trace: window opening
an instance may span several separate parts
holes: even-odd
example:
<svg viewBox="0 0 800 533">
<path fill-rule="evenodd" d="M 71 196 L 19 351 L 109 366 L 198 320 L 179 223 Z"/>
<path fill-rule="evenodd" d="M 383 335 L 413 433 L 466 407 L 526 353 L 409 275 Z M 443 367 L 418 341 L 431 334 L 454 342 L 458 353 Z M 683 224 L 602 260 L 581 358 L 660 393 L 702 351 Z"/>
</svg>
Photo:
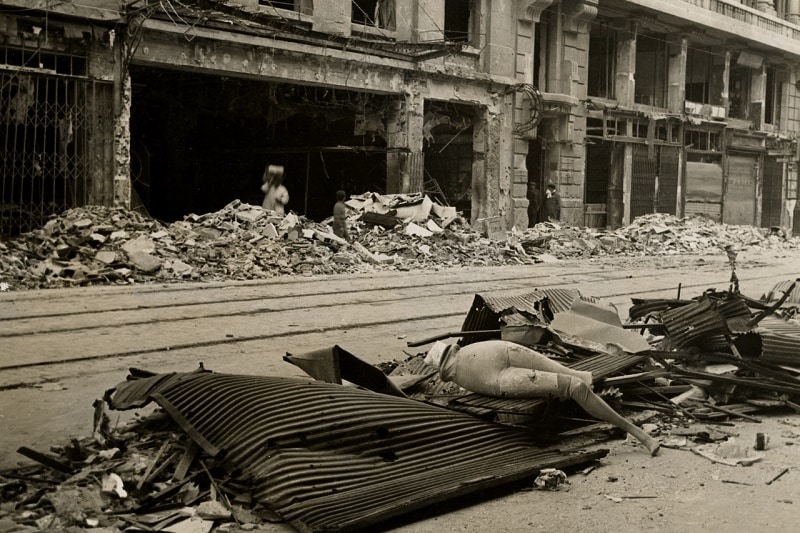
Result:
<svg viewBox="0 0 800 533">
<path fill-rule="evenodd" d="M 658 34 L 653 36 L 641 35 L 637 36 L 636 53 L 635 94 L 634 99 L 636 103 L 658 107 L 666 107 L 668 54 L 665 36 Z"/>
<path fill-rule="evenodd" d="M 471 6 L 472 2 L 463 0 L 445 0 L 444 11 L 444 32 L 446 40 L 450 41 L 465 42 L 470 41 L 470 34 Z"/>
<path fill-rule="evenodd" d="M 742 67 L 732 67 L 729 80 L 729 115 L 733 118 L 747 120 L 751 119 L 749 102 L 750 102 L 751 81 L 753 72 L 750 68 Z"/>
<path fill-rule="evenodd" d="M 588 78 L 588 85 L 587 90 L 589 95 L 610 99 L 614 97 L 614 83 L 616 63 L 616 30 L 604 24 L 592 24 L 590 32 Z"/>
<path fill-rule="evenodd" d="M 782 99 L 780 77 L 776 69 L 769 66 L 766 70 L 765 109 L 765 116 L 764 120 L 766 124 L 770 124 L 775 126 L 779 125 L 780 110 Z"/>
<path fill-rule="evenodd" d="M 395 2 L 392 0 L 352 0 L 352 6 L 351 19 L 353 23 L 374 26 L 379 28 L 393 30 L 395 29 L 394 10 Z"/>
<path fill-rule="evenodd" d="M 687 55 L 686 77 L 685 90 L 685 99 L 692 102 L 710 104 L 710 94 L 712 59 L 711 54 L 694 48 L 690 48 Z"/>
<path fill-rule="evenodd" d="M 295 0 L 259 0 L 259 5 L 263 6 L 295 11 L 298 11 L 297 7 L 295 4 Z"/>
</svg>

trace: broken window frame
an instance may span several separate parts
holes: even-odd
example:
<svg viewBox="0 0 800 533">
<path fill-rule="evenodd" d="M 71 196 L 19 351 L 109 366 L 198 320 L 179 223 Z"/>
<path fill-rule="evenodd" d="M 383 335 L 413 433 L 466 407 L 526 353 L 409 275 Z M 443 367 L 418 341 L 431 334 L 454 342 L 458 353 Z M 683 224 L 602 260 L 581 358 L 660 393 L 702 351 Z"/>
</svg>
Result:
<svg viewBox="0 0 800 533">
<path fill-rule="evenodd" d="M 731 66 L 729 78 L 729 105 L 728 116 L 735 119 L 748 120 L 752 120 L 750 103 L 752 91 L 752 75 L 753 71 L 751 68 L 742 66 Z M 742 85 L 738 88 L 736 86 L 737 82 Z"/>
<path fill-rule="evenodd" d="M 781 108 L 783 101 L 783 88 L 785 75 L 774 66 L 767 66 L 765 70 L 765 88 L 764 111 L 764 123 L 776 127 L 780 127 Z"/>
<path fill-rule="evenodd" d="M 552 26 L 549 22 L 549 13 L 547 11 L 541 15 L 540 22 L 535 23 L 534 28 L 533 73 L 533 84 L 546 92 L 555 92 L 549 86 L 548 80 L 550 77 L 550 63 L 547 58 L 550 52 L 550 35 Z"/>
<path fill-rule="evenodd" d="M 638 35 L 637 39 L 635 64 L 636 64 L 634 103 L 662 108 L 666 107 L 668 91 L 668 65 L 669 51 L 666 36 L 661 33 L 652 35 Z M 644 78 L 642 65 L 653 64 L 655 76 L 650 76 L 654 81 L 649 87 L 640 81 Z M 641 45 L 646 42 L 652 42 L 655 48 L 650 50 Z M 643 89 L 650 87 L 646 94 Z"/>
<path fill-rule="evenodd" d="M 590 41 L 589 48 L 589 59 L 587 69 L 587 95 L 607 99 L 615 99 L 615 85 L 617 38 L 617 31 L 611 25 L 600 23 L 591 25 L 589 36 Z"/>
<path fill-rule="evenodd" d="M 451 42 L 463 42 L 474 46 L 474 36 L 476 32 L 474 31 L 475 17 L 475 0 L 444 0 L 444 36 L 446 41 Z"/>
<path fill-rule="evenodd" d="M 695 46 L 690 46 L 687 52 L 686 58 L 685 89 L 685 100 L 693 103 L 712 105 L 711 96 L 713 58 L 712 54 Z"/>
<path fill-rule="evenodd" d="M 379 30 L 390 31 L 396 31 L 395 10 L 396 0 L 351 0 L 351 23 L 365 28 L 375 28 Z"/>
<path fill-rule="evenodd" d="M 684 135 L 684 145 L 689 152 L 700 153 L 714 154 L 722 152 L 722 133 L 718 130 L 695 128 L 686 128 Z"/>
</svg>

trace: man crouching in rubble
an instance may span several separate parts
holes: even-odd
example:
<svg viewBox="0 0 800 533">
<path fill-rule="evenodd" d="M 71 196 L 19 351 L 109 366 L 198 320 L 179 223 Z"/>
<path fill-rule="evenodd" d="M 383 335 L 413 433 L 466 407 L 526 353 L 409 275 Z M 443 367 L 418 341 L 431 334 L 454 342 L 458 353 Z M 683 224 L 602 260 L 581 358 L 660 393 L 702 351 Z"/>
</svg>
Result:
<svg viewBox="0 0 800 533">
<path fill-rule="evenodd" d="M 509 341 L 491 340 L 461 346 L 436 342 L 426 354 L 425 363 L 438 368 L 442 381 L 455 383 L 467 390 L 488 396 L 510 398 L 547 398 L 553 395 L 562 400 L 573 399 L 589 414 L 599 419 L 613 424 L 635 437 L 655 456 L 659 450 L 661 444 L 635 425 L 618 414 L 603 400 L 591 390 L 592 376 L 590 372 L 578 371 L 568 368 L 529 348 Z"/>
</svg>

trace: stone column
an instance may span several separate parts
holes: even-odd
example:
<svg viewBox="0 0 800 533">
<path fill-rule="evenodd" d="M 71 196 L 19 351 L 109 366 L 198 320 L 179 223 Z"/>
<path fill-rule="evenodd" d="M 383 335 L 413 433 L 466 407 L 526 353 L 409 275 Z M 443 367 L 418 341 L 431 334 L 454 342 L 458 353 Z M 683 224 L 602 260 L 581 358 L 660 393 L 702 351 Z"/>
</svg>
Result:
<svg viewBox="0 0 800 533">
<path fill-rule="evenodd" d="M 413 2 L 414 8 L 412 25 L 415 27 L 413 42 L 440 41 L 444 39 L 444 2 L 440 0 L 418 0 Z M 349 5 L 349 2 L 342 2 Z"/>
<path fill-rule="evenodd" d="M 633 106 L 635 101 L 635 81 L 636 57 L 636 44 L 637 28 L 635 24 L 630 24 L 625 28 L 617 31 L 616 69 L 615 90 L 616 98 L 621 105 L 626 106 Z"/>
<path fill-rule="evenodd" d="M 312 30 L 314 31 L 347 37 L 351 36 L 351 25 L 352 7 L 350 2 L 342 2 L 338 0 L 314 0 L 313 7 L 313 15 Z"/>
<path fill-rule="evenodd" d="M 710 96 L 710 104 L 715 105 L 726 107 L 726 117 L 729 106 L 729 85 L 731 56 L 730 49 L 724 50 L 716 50 L 712 57 Z"/>
<path fill-rule="evenodd" d="M 786 17 L 787 21 L 796 24 L 800 24 L 800 0 L 787 0 Z"/>
<path fill-rule="evenodd" d="M 489 3 L 489 9 L 483 15 L 486 19 L 486 44 L 481 54 L 481 66 L 484 71 L 494 75 L 509 77 L 514 75 L 515 66 L 514 47 L 515 34 L 514 17 L 510 14 L 515 13 L 512 0 L 494 0 Z"/>
<path fill-rule="evenodd" d="M 512 153 L 512 124 L 510 120 L 512 104 L 512 96 L 493 95 L 488 105 L 478 107 L 474 123 L 472 183 L 472 221 L 482 218 L 500 216 L 509 224 L 513 222 L 510 207 L 510 200 Z"/>
<path fill-rule="evenodd" d="M 422 92 L 422 86 L 417 82 L 412 81 L 407 85 L 403 96 L 397 98 L 386 119 L 387 147 L 399 149 L 395 151 L 388 151 L 386 157 L 386 189 L 387 193 L 416 192 L 421 191 L 403 191 L 403 174 L 408 173 L 414 183 L 422 183 L 422 176 L 413 176 L 413 173 L 422 168 L 415 168 L 410 164 L 413 157 L 421 157 L 423 149 L 423 112 L 424 100 Z"/>
<path fill-rule="evenodd" d="M 669 50 L 668 79 L 668 88 L 667 103 L 668 111 L 672 113 L 682 113 L 684 110 L 687 58 L 688 46 L 688 40 L 681 36 L 674 37 L 668 45 Z"/>
</svg>

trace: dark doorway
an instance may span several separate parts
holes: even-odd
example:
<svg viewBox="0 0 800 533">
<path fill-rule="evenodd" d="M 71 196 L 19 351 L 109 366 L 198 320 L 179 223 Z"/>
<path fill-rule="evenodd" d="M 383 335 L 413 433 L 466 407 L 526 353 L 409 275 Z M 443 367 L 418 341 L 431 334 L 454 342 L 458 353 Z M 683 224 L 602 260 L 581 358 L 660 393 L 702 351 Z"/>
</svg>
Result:
<svg viewBox="0 0 800 533">
<path fill-rule="evenodd" d="M 584 204 L 585 208 L 584 217 L 584 223 L 586 227 L 605 227 L 607 223 L 607 211 L 608 195 L 611 172 L 612 151 L 613 147 L 612 143 L 592 139 L 592 145 L 587 142 L 586 159 L 586 178 Z"/>
<path fill-rule="evenodd" d="M 543 201 L 546 184 L 545 175 L 545 149 L 544 144 L 539 138 L 528 142 L 528 152 L 526 158 L 526 164 L 528 179 L 528 188 L 527 197 L 530 202 L 536 202 L 537 200 L 534 196 L 538 194 L 538 199 L 539 208 L 537 209 L 531 204 L 529 204 L 528 215 L 528 227 L 531 227 L 540 222 L 544 219 L 541 206 Z"/>
<path fill-rule="evenodd" d="M 134 193 L 152 216 L 167 221 L 176 220 L 187 214 L 216 211 L 235 199 L 259 206 L 264 198 L 260 190 L 262 173 L 268 164 L 285 166 L 285 184 L 291 197 L 287 209 L 319 221 L 329 216 L 337 188 L 343 188 L 349 194 L 386 191 L 386 148 L 381 117 L 389 101 L 382 96 L 293 85 L 275 84 L 132 66 L 131 73 L 133 85 L 131 124 Z"/>
</svg>

